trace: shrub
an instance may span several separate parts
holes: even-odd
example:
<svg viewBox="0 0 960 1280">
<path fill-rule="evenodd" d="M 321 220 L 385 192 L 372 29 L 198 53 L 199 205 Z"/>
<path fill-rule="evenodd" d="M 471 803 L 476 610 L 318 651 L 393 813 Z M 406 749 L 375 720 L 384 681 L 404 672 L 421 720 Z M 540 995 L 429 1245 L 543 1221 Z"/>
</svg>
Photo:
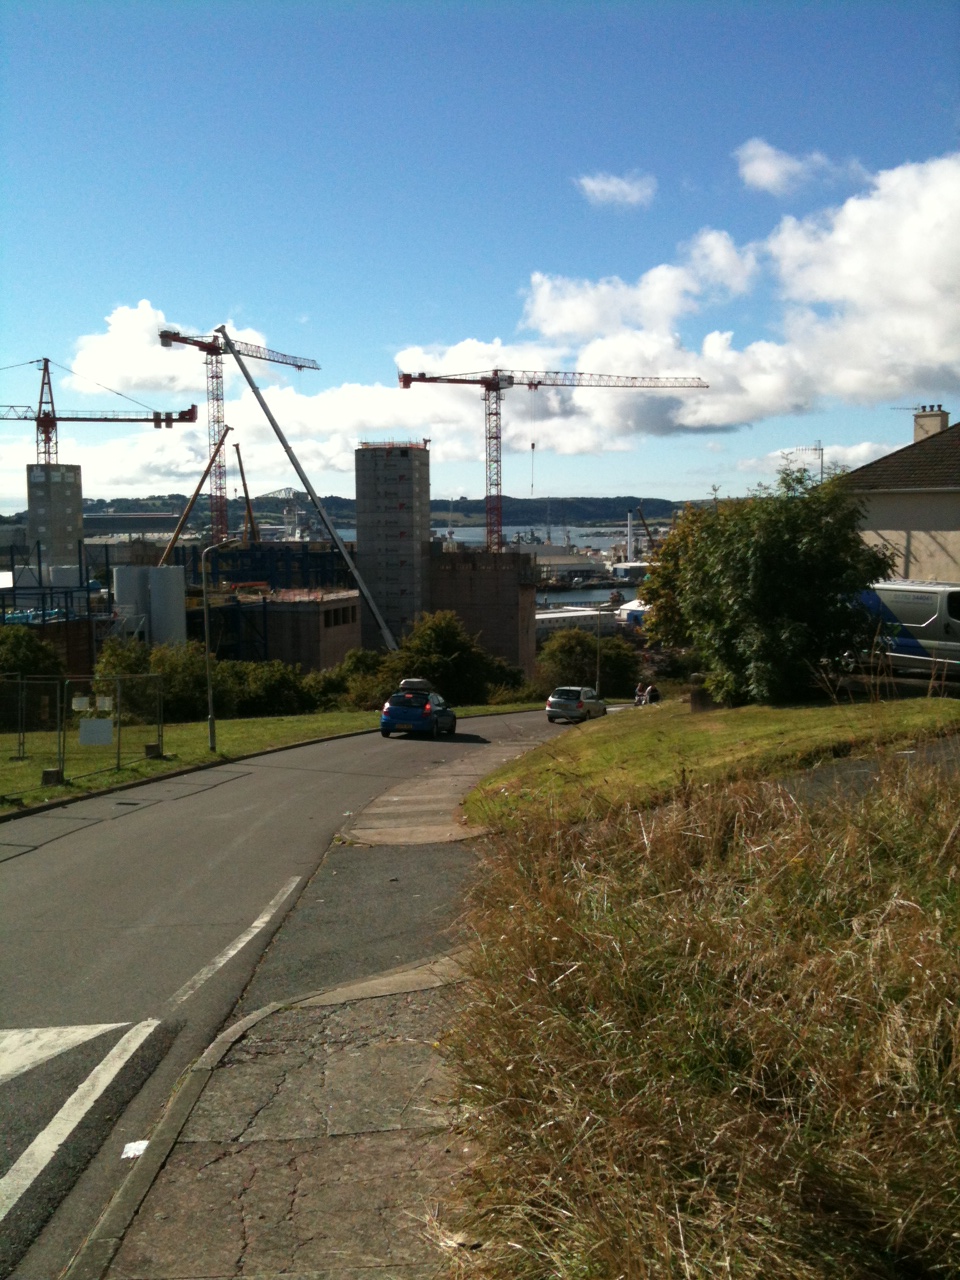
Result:
<svg viewBox="0 0 960 1280">
<path fill-rule="evenodd" d="M 597 659 L 598 645 L 596 636 L 576 627 L 554 633 L 544 644 L 538 657 L 539 683 L 547 693 L 558 685 L 571 684 L 593 686 L 597 678 Z M 629 696 L 633 694 L 638 679 L 640 666 L 638 650 L 618 636 L 601 638 L 599 643 L 600 663 L 600 691 L 605 696 Z"/>
<path fill-rule="evenodd" d="M 2 625 L 0 629 L 0 673 L 27 676 L 59 677 L 64 674 L 63 664 L 54 645 L 44 639 L 35 628 L 18 625 Z"/>
<path fill-rule="evenodd" d="M 705 659 L 709 689 L 717 699 L 731 703 L 789 701 L 808 696 L 821 661 L 840 666 L 845 653 L 871 647 L 876 622 L 859 602 L 859 595 L 871 582 L 886 576 L 892 567 L 892 555 L 864 544 L 859 531 L 863 510 L 838 475 L 818 485 L 806 470 L 782 469 L 775 490 L 760 488 L 749 497 L 688 509 L 658 550 L 658 559 L 644 585 L 644 597 L 652 608 L 644 623 L 651 636 L 673 646 L 695 645 Z"/>
</svg>

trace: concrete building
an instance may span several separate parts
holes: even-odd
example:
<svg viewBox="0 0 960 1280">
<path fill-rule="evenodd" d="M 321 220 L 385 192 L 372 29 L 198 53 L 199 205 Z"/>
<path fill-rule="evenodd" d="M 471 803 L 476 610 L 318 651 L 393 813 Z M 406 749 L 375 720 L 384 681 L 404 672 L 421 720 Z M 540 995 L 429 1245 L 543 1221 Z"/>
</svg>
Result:
<svg viewBox="0 0 960 1280">
<path fill-rule="evenodd" d="M 430 502 L 429 451 L 426 443 L 361 443 L 355 454 L 356 480 L 356 563 L 390 630 L 398 639 L 412 627 L 418 615 L 429 607 L 426 580 L 425 565 L 430 539 Z M 382 637 L 367 609 L 363 613 L 363 642 L 366 647 L 378 648 Z"/>
<path fill-rule="evenodd" d="M 328 668 L 339 664 L 350 650 L 360 647 L 360 597 L 356 589 L 326 592 L 288 592 L 256 599 L 240 595 L 217 601 L 210 608 L 211 646 L 219 658 L 253 661 L 280 660 L 292 665 L 299 665 L 304 672 Z M 187 611 L 187 629 L 189 637 L 203 641 L 203 609 L 198 607 Z"/>
<path fill-rule="evenodd" d="M 78 566 L 78 545 L 83 536 L 81 468 L 77 465 L 35 464 L 26 466 L 28 507 L 27 539 L 31 547 L 39 546 L 44 577 L 50 566 Z"/>
<path fill-rule="evenodd" d="M 914 416 L 914 443 L 849 473 L 847 482 L 866 508 L 862 529 L 865 540 L 895 553 L 895 575 L 913 579 L 960 582 L 960 424 L 948 425 L 948 411 L 933 405 L 923 407 Z"/>
<path fill-rule="evenodd" d="M 432 543 L 428 560 L 429 607 L 431 611 L 452 610 L 460 617 L 469 633 L 490 653 L 521 669 L 528 678 L 533 677 L 536 657 L 536 573 L 532 556 L 523 553 L 499 554 L 482 551 L 444 551 L 438 543 Z"/>
</svg>

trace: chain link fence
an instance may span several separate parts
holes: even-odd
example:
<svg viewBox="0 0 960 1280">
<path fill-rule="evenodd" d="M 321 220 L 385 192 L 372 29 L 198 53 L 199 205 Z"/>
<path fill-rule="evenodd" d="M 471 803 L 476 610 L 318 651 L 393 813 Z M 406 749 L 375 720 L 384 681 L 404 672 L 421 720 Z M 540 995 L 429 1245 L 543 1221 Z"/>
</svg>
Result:
<svg viewBox="0 0 960 1280">
<path fill-rule="evenodd" d="M 0 799 L 13 801 L 44 786 L 66 783 L 102 772 L 115 771 L 142 759 L 163 756 L 163 676 L 142 674 L 101 677 L 38 678 L 0 675 Z"/>
</svg>

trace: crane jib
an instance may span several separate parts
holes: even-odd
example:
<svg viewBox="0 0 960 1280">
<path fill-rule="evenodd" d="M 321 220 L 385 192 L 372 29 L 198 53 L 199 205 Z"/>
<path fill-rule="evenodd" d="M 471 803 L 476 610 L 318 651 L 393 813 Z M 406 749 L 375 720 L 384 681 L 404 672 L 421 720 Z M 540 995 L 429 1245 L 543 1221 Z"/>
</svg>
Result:
<svg viewBox="0 0 960 1280">
<path fill-rule="evenodd" d="M 494 369 L 488 371 L 456 374 L 398 373 L 399 384 L 402 389 L 408 389 L 415 383 L 477 386 L 483 389 L 485 413 L 487 548 L 492 551 L 503 551 L 501 460 L 502 441 L 501 424 L 501 393 L 517 385 L 524 385 L 532 391 L 541 387 L 578 388 L 610 388 L 650 390 L 707 389 L 709 384 L 698 377 L 668 377 L 595 374 L 576 371 L 526 371 Z"/>
</svg>

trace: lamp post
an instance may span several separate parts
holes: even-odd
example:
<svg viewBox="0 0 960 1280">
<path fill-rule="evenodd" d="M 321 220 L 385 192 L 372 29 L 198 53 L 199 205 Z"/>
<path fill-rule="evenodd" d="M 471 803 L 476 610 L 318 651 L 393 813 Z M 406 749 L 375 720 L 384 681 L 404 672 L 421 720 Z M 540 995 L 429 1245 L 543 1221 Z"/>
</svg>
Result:
<svg viewBox="0 0 960 1280">
<path fill-rule="evenodd" d="M 601 635 L 601 603 L 598 603 L 597 610 L 597 634 L 596 638 L 597 642 L 596 649 L 596 679 L 595 692 L 599 699 L 600 693 L 600 673 L 601 651 L 600 643 Z"/>
<path fill-rule="evenodd" d="M 208 743 L 210 752 L 216 752 L 216 728 L 214 708 L 210 638 L 207 578 L 207 557 L 212 550 L 238 545 L 239 540 L 235 538 L 211 544 L 201 552 L 201 568 L 203 607 L 208 721 Z"/>
</svg>

